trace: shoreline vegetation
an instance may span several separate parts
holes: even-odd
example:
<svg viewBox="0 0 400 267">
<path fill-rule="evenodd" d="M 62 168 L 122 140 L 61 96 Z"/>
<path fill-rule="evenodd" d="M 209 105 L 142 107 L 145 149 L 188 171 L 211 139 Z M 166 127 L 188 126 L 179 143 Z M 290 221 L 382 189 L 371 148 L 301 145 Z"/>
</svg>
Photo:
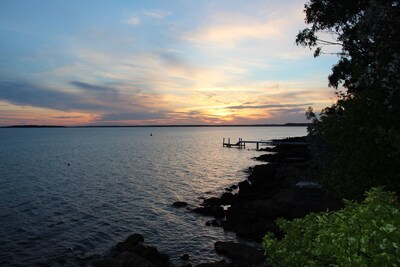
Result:
<svg viewBox="0 0 400 267">
<path fill-rule="evenodd" d="M 342 202 L 336 197 L 331 195 L 317 183 L 307 177 L 306 171 L 311 159 L 309 148 L 303 145 L 276 145 L 275 147 L 263 149 L 267 153 L 255 158 L 262 163 L 246 170 L 249 174 L 247 179 L 225 189 L 224 193 L 219 197 L 205 198 L 202 204 L 197 207 L 191 207 L 185 202 L 170 203 L 177 208 L 184 208 L 190 211 L 210 218 L 204 227 L 221 227 L 226 231 L 233 231 L 241 239 L 249 242 L 242 243 L 232 242 L 215 242 L 214 247 L 216 252 L 227 259 L 216 262 L 202 263 L 193 265 L 189 254 L 180 255 L 181 262 L 172 264 L 168 255 L 161 252 L 155 247 L 144 245 L 144 238 L 141 234 L 133 233 L 124 241 L 117 244 L 104 255 L 78 259 L 79 265 L 87 264 L 99 267 L 124 266 L 197 266 L 201 267 L 214 266 L 267 266 L 265 253 L 261 245 L 262 238 L 269 232 L 281 238 L 282 233 L 274 221 L 279 218 L 290 220 L 303 217 L 312 212 L 332 211 L 342 208 Z M 294 137 L 281 140 L 287 142 L 305 142 L 308 137 Z"/>
</svg>

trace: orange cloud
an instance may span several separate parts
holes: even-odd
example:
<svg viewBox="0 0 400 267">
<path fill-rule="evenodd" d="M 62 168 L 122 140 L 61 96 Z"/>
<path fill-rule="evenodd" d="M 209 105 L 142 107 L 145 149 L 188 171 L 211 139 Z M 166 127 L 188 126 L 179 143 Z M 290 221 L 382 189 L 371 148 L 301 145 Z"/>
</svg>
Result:
<svg viewBox="0 0 400 267">
<path fill-rule="evenodd" d="M 86 125 L 98 119 L 98 115 L 76 111 L 71 111 L 65 112 L 51 109 L 28 106 L 22 106 L 14 105 L 0 100 L 0 126 L 15 125 L 25 124 L 44 125 L 63 125 L 67 126 L 80 125 Z"/>
</svg>

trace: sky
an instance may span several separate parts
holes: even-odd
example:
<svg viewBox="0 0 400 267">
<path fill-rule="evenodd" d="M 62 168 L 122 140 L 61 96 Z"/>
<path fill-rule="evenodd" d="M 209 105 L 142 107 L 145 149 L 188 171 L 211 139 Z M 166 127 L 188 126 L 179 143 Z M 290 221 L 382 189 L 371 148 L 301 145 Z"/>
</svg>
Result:
<svg viewBox="0 0 400 267">
<path fill-rule="evenodd" d="M 334 90 L 328 87 L 327 77 L 338 57 L 325 55 L 315 59 L 310 49 L 295 45 L 296 34 L 307 26 L 304 22 L 304 0 L 285 0 L 281 1 L 263 0 L 117 0 L 113 1 L 93 0 L 0 0 L 0 126 L 29 124 L 64 125 L 176 125 L 207 124 L 256 124 L 306 122 L 305 111 L 309 105 L 317 112 L 335 102 Z"/>
</svg>

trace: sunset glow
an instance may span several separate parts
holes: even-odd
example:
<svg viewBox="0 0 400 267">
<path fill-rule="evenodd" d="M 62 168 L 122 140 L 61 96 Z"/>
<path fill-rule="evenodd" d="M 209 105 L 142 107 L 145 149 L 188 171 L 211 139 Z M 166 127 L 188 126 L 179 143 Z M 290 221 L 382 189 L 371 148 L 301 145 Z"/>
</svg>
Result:
<svg viewBox="0 0 400 267">
<path fill-rule="evenodd" d="M 0 1 L 0 126 L 21 124 L 84 125 L 227 124 L 255 124 L 305 122 L 305 111 L 311 104 L 317 111 L 333 102 L 333 89 L 327 87 L 327 76 L 337 57 L 329 56 L 314 59 L 309 50 L 296 46 L 294 42 L 297 32 L 305 27 L 303 9 L 304 1 L 296 0 L 278 2 L 274 1 L 161 1 L 39 1 Z"/>
</svg>

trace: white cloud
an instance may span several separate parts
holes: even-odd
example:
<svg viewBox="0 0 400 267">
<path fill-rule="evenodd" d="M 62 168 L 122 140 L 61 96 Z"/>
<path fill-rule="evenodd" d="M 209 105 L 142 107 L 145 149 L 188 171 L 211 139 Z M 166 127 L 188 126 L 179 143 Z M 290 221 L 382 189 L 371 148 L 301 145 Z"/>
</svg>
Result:
<svg viewBox="0 0 400 267">
<path fill-rule="evenodd" d="M 143 14 L 149 17 L 155 18 L 158 19 L 162 19 L 172 14 L 171 12 L 164 10 L 147 10 L 149 11 L 144 11 Z"/>
<path fill-rule="evenodd" d="M 140 18 L 136 17 L 133 17 L 129 18 L 127 21 L 126 19 L 126 23 L 127 23 L 133 26 L 139 25 L 141 21 L 140 22 Z"/>
</svg>

